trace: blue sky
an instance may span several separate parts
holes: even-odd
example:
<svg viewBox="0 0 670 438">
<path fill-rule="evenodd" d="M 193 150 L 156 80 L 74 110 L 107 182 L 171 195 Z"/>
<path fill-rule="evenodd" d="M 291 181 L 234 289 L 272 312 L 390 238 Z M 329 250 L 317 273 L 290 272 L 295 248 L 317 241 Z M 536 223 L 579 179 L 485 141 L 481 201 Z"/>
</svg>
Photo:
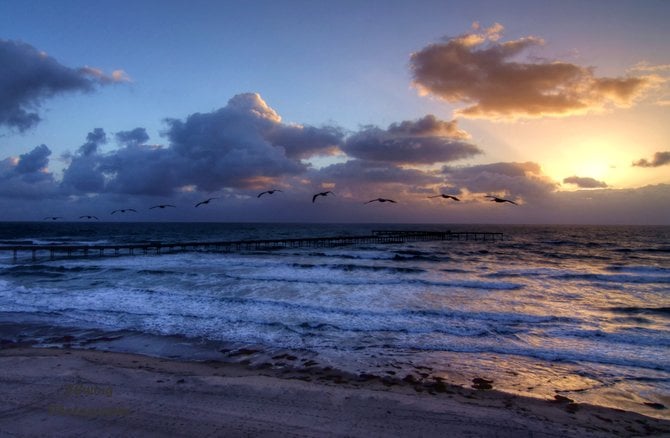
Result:
<svg viewBox="0 0 670 438">
<path fill-rule="evenodd" d="M 494 192 L 518 200 L 525 210 L 501 218 L 515 223 L 529 217 L 540 222 L 551 219 L 527 210 L 543 197 L 529 192 L 526 183 L 542 180 L 543 194 L 569 199 L 562 221 L 570 222 L 572 208 L 600 195 L 610 200 L 632 190 L 647 190 L 648 213 L 639 217 L 619 216 L 622 222 L 668 223 L 656 206 L 657 200 L 670 199 L 666 164 L 644 167 L 630 164 L 668 151 L 668 52 L 670 3 L 663 1 L 567 1 L 543 2 L 411 1 L 276 2 L 153 1 L 118 2 L 1 0 L 0 5 L 0 39 L 28 44 L 68 68 L 95 67 L 109 77 L 121 69 L 129 80 L 100 82 L 87 91 L 64 92 L 29 102 L 41 120 L 22 132 L 0 124 L 0 160 L 16 159 L 44 143 L 50 150 L 48 166 L 54 187 L 60 184 L 73 156 L 95 128 L 103 128 L 109 140 L 98 145 L 97 154 L 110 154 L 126 146 L 114 140 L 116 134 L 143 127 L 148 137 L 142 144 L 173 148 L 166 118 L 184 121 L 195 113 L 209 114 L 226 107 L 231 97 L 255 92 L 286 126 L 338 127 L 343 135 L 335 150 L 300 158 L 320 167 L 360 158 L 346 153 L 357 148 L 344 143 L 370 124 L 384 131 L 392 124 L 419 120 L 430 114 L 443 121 L 457 120 L 458 127 L 467 133 L 467 142 L 482 151 L 456 161 L 395 161 L 388 174 L 411 170 L 416 179 L 403 185 L 370 185 L 368 190 L 358 190 L 306 168 L 298 172 L 274 169 L 266 176 L 257 168 L 254 176 L 289 193 L 332 188 L 345 194 L 341 201 L 358 205 L 367 198 L 396 195 L 407 198 L 450 190 L 468 199 L 457 214 L 446 219 L 434 203 L 419 208 L 421 215 L 387 209 L 371 214 L 350 208 L 352 220 L 429 221 L 496 221 L 482 195 Z M 431 83 L 435 76 L 416 79 L 411 58 L 433 44 L 446 43 L 466 34 L 484 36 L 488 28 L 493 36 L 477 48 L 530 37 L 543 40 L 505 62 L 521 62 L 533 67 L 561 62 L 593 71 L 593 78 L 645 78 L 630 96 L 588 104 L 582 113 L 548 111 L 530 116 L 521 100 L 514 110 L 497 107 L 474 118 L 458 112 L 482 97 L 470 87 L 460 100 L 432 89 L 422 95 L 416 82 Z M 97 192 L 66 192 L 61 186 L 39 199 L 44 211 L 70 208 L 91 201 L 101 208 L 116 207 L 120 198 L 132 195 L 112 185 Z M 211 191 L 202 188 L 184 177 L 180 190 L 162 197 L 173 201 L 219 194 L 233 203 L 245 201 L 262 183 L 205 184 Z M 455 172 L 439 171 L 443 166 L 473 168 L 488 172 L 502 167 L 478 167 L 510 162 L 510 168 L 522 169 L 523 180 L 497 186 L 454 180 Z M 28 220 L 38 196 L 8 210 L 6 219 Z M 602 186 L 577 186 L 562 181 L 574 176 L 596 180 Z M 229 219 L 270 220 L 272 216 L 258 212 Z M 309 216 L 313 220 L 329 220 L 331 213 Z M 218 167 L 220 174 L 228 172 L 226 157 Z M 602 220 L 611 220 L 612 212 L 604 207 Z M 25 197 L 4 195 L 14 204 Z M 155 192 L 133 194 L 154 199 Z M 601 221 L 596 213 L 584 221 Z M 171 219 L 189 220 L 187 213 Z M 461 144 L 452 137 L 448 147 Z"/>
</svg>

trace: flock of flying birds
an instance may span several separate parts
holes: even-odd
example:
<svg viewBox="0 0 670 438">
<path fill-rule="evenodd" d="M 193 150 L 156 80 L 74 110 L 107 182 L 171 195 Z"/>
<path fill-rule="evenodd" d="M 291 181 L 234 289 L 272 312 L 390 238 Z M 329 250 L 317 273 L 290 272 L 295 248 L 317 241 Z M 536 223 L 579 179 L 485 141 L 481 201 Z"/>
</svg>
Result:
<svg viewBox="0 0 670 438">
<path fill-rule="evenodd" d="M 495 196 L 491 195 L 484 196 L 492 202 L 501 203 L 509 203 L 514 205 L 518 205 L 513 201 Z M 367 204 L 375 202 L 386 203 L 398 203 L 394 200 L 382 197 L 370 200 L 363 204 Z M 460 201 L 460 199 L 454 195 L 442 194 L 437 195 L 427 197 L 429 198 L 438 198 L 450 199 L 454 201 Z M 336 196 L 331 190 L 314 194 L 312 198 L 312 203 L 315 203 L 316 199 L 321 196 L 326 197 L 330 195 Z M 123 214 L 129 212 L 137 213 L 138 210 L 131 208 L 113 210 L 110 214 L 113 215 L 117 213 Z M 277 192 L 283 192 L 279 189 L 273 189 L 260 192 L 256 198 L 260 198 L 264 195 L 272 195 Z M 211 197 L 195 204 L 195 208 L 206 205 L 219 197 Z M 161 204 L 150 207 L 149 209 L 155 209 L 176 208 L 176 206 L 171 204 Z M 83 215 L 78 217 L 80 219 L 93 220 L 99 220 L 98 216 L 90 215 Z M 64 219 L 61 216 L 47 216 L 42 220 L 53 220 Z"/>
</svg>

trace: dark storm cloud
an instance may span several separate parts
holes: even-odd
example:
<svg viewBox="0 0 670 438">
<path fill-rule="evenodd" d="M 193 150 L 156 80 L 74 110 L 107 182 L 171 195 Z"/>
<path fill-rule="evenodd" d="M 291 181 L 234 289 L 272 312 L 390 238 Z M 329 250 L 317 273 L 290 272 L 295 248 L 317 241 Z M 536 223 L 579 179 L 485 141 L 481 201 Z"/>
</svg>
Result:
<svg viewBox="0 0 670 438">
<path fill-rule="evenodd" d="M 28 44 L 22 42 L 9 40 L 0 40 L 0 100 L 0 126 L 4 125 L 22 132 L 32 127 L 40 121 L 37 110 L 43 101 L 58 94 L 70 92 L 85 92 L 93 90 L 97 85 L 123 81 L 128 79 L 122 71 L 114 71 L 110 77 L 96 69 L 88 67 L 74 68 L 63 66 L 58 61 Z"/>
<path fill-rule="evenodd" d="M 279 125 L 274 127 L 265 134 L 265 138 L 274 146 L 283 148 L 287 157 L 294 159 L 304 159 L 319 155 L 331 155 L 339 151 L 339 146 L 342 142 L 344 135 L 341 129 L 334 127 L 325 127 L 319 128 L 307 126 Z"/>
<path fill-rule="evenodd" d="M 195 184 L 200 190 L 213 191 L 225 187 L 244 188 L 249 186 L 251 181 L 261 177 L 274 178 L 302 173 L 307 169 L 300 161 L 287 155 L 285 148 L 273 144 L 270 133 L 277 128 L 282 128 L 281 119 L 277 113 L 264 102 L 258 94 L 247 93 L 234 96 L 226 106 L 210 113 L 198 113 L 188 116 L 185 121 L 170 119 L 167 134 L 170 141 L 170 149 L 179 161 L 180 177 L 188 184 Z"/>
<path fill-rule="evenodd" d="M 656 152 L 651 162 L 646 159 L 641 159 L 633 163 L 633 166 L 640 167 L 659 167 L 665 165 L 670 164 L 670 151 L 665 151 L 661 152 Z"/>
<path fill-rule="evenodd" d="M 524 62 L 517 58 L 532 48 L 540 46 L 545 42 L 533 36 L 499 43 L 503 26 L 496 24 L 490 28 L 481 30 L 477 25 L 474 32 L 449 39 L 445 42 L 430 45 L 411 55 L 411 66 L 414 82 L 421 93 L 434 95 L 451 102 L 465 102 L 474 104 L 456 112 L 466 117 L 507 118 L 569 115 L 603 109 L 606 105 L 629 106 L 659 81 L 658 76 L 596 77 L 591 68 L 560 61 Z"/>
<path fill-rule="evenodd" d="M 21 155 L 17 158 L 6 158 L 0 162 L 0 197 L 4 197 L 20 199 L 42 199 L 56 196 L 58 191 L 57 185 L 52 174 L 48 170 L 49 157 L 51 153 L 50 149 L 45 145 L 39 145 L 29 152 Z"/>
<path fill-rule="evenodd" d="M 98 172 L 104 174 L 107 180 L 104 188 L 104 192 L 140 195 L 169 196 L 180 186 L 190 184 L 192 180 L 182 179 L 180 173 L 184 169 L 179 167 L 180 161 L 173 151 L 168 148 L 142 145 L 132 143 L 124 147 L 101 157 L 98 162 Z"/>
<path fill-rule="evenodd" d="M 100 145 L 107 143 L 107 138 L 106 134 L 102 128 L 95 128 L 93 132 L 88 133 L 87 140 L 83 145 L 79 147 L 78 151 L 81 155 L 88 156 L 96 153 Z"/>
<path fill-rule="evenodd" d="M 51 154 L 51 150 L 45 145 L 43 144 L 36 147 L 31 151 L 25 154 L 20 155 L 19 160 L 15 168 L 15 171 L 20 174 L 27 174 L 34 173 L 47 168 L 49 161 L 49 157 Z"/>
<path fill-rule="evenodd" d="M 403 164 L 430 164 L 455 161 L 460 159 L 469 158 L 483 152 L 478 148 L 464 140 L 469 136 L 465 132 L 458 129 L 455 121 L 449 122 L 437 120 L 432 114 L 416 121 L 406 121 L 392 124 L 385 130 L 372 126 L 368 126 L 350 136 L 341 149 L 350 156 L 366 160 L 388 162 Z"/>
<path fill-rule="evenodd" d="M 563 179 L 563 184 L 572 184 L 577 186 L 581 188 L 605 188 L 609 186 L 605 182 L 596 180 L 596 179 L 588 177 L 571 176 Z"/>
<path fill-rule="evenodd" d="M 149 139 L 148 135 L 145 128 L 139 127 L 129 131 L 123 131 L 116 133 L 115 137 L 119 143 L 124 144 L 141 144 L 146 143 Z"/>
<path fill-rule="evenodd" d="M 105 177 L 100 171 L 99 167 L 100 163 L 99 146 L 107 142 L 107 137 L 105 131 L 101 128 L 95 128 L 93 131 L 87 134 L 86 142 L 79 147 L 76 154 L 69 156 L 70 162 L 69 166 L 65 169 L 61 183 L 62 188 L 67 192 L 82 193 L 99 193 L 104 190 L 105 182 Z"/>
<path fill-rule="evenodd" d="M 520 196 L 524 198 L 536 198 L 544 196 L 556 190 L 557 184 L 544 175 L 538 163 L 528 162 L 521 163 L 511 162 L 496 163 L 459 168 L 445 167 L 443 170 L 447 183 L 453 186 L 466 189 L 470 192 L 485 194 L 507 194 L 513 196 Z"/>
<path fill-rule="evenodd" d="M 248 93 L 234 96 L 226 106 L 212 112 L 192 114 L 183 120 L 168 119 L 166 133 L 169 142 L 166 146 L 146 144 L 150 138 L 143 127 L 116 133 L 115 137 L 122 147 L 108 153 L 101 153 L 99 146 L 105 142 L 107 137 L 104 131 L 99 128 L 88 134 L 86 142 L 71 159 L 71 165 L 64 171 L 63 186 L 68 189 L 86 193 L 117 193 L 167 196 L 182 189 L 211 192 L 225 188 L 255 188 L 262 182 L 270 183 L 280 178 L 298 175 L 305 172 L 308 167 L 299 160 L 318 154 L 331 154 L 343 137 L 340 129 L 332 127 L 318 128 L 283 124 L 278 114 L 264 102 L 258 94 Z"/>
<path fill-rule="evenodd" d="M 73 194 L 94 193 L 113 193 L 159 195 L 170 195 L 178 184 L 175 173 L 175 166 L 178 161 L 173 152 L 165 148 L 138 144 L 149 139 L 144 128 L 139 128 L 129 131 L 124 131 L 116 134 L 117 139 L 126 145 L 107 154 L 100 153 L 99 146 L 107 142 L 107 135 L 103 129 L 97 128 L 87 135 L 87 140 L 70 159 L 70 165 L 65 169 L 62 182 L 63 191 Z"/>
<path fill-rule="evenodd" d="M 344 163 L 340 163 L 331 165 L 314 172 L 311 178 L 327 182 L 334 182 L 337 186 L 348 185 L 375 184 L 397 184 L 418 186 L 422 185 L 439 183 L 442 179 L 440 177 L 415 169 L 406 169 L 390 163 L 382 163 L 363 160 L 351 160 Z"/>
</svg>

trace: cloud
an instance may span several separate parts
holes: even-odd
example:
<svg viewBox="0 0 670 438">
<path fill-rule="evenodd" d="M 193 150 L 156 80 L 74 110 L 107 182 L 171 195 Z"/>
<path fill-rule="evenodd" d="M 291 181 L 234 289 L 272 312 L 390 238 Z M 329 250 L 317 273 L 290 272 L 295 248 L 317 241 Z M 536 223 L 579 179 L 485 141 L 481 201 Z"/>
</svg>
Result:
<svg viewBox="0 0 670 438">
<path fill-rule="evenodd" d="M 52 173 L 48 171 L 49 156 L 51 155 L 51 150 L 43 144 L 36 147 L 29 152 L 16 157 L 11 157 L 0 161 L 0 197 L 4 197 L 18 199 L 42 199 L 54 197 L 58 195 L 58 188 Z"/>
<path fill-rule="evenodd" d="M 39 172 L 46 169 L 48 165 L 51 152 L 49 148 L 43 144 L 36 147 L 31 151 L 25 154 L 20 155 L 18 162 L 15 167 L 15 171 L 20 174 L 27 174 Z"/>
<path fill-rule="evenodd" d="M 169 149 L 178 157 L 181 177 L 184 181 L 197 186 L 199 190 L 212 191 L 225 187 L 244 188 L 254 184 L 250 183 L 260 177 L 276 178 L 288 175 L 295 175 L 305 171 L 306 167 L 299 159 L 329 148 L 328 140 L 312 146 L 308 153 L 309 139 L 321 138 L 318 129 L 294 129 L 281 123 L 281 119 L 277 113 L 265 103 L 259 95 L 254 93 L 245 93 L 233 97 L 226 106 L 210 113 L 198 113 L 190 115 L 185 121 L 170 119 L 167 134 L 171 144 Z M 292 138 L 295 144 L 272 142 Z"/>
<path fill-rule="evenodd" d="M 592 68 L 559 61 L 525 62 L 518 58 L 530 49 L 543 45 L 543 40 L 532 36 L 504 42 L 500 41 L 503 26 L 496 24 L 490 28 L 481 30 L 477 25 L 473 32 L 430 45 L 412 54 L 410 60 L 414 84 L 422 94 L 430 94 L 451 102 L 462 102 L 473 103 L 469 107 L 457 110 L 457 114 L 465 117 L 504 118 L 563 116 L 601 110 L 610 105 L 622 107 L 630 106 L 633 102 L 662 81 L 659 76 L 651 75 L 616 77 L 596 77 Z"/>
<path fill-rule="evenodd" d="M 104 174 L 106 182 L 103 191 L 109 193 L 140 195 L 167 196 L 172 195 L 180 186 L 192 184 L 193 180 L 184 175 L 189 163 L 181 161 L 170 148 L 165 148 L 158 146 L 152 146 L 130 143 L 110 154 L 105 155 L 99 159 L 98 172 Z M 201 175 L 204 179 L 212 174 L 211 170 L 210 173 Z"/>
<path fill-rule="evenodd" d="M 471 157 L 483 153 L 480 149 L 464 140 L 469 137 L 467 133 L 458 128 L 456 121 L 449 122 L 438 120 L 434 115 L 428 115 L 416 121 L 406 121 L 392 124 L 385 130 L 372 126 L 367 126 L 350 136 L 341 149 L 350 156 L 365 160 L 387 162 L 403 164 L 430 164 L 454 161 Z"/>
<path fill-rule="evenodd" d="M 145 128 L 138 127 L 130 131 L 124 131 L 118 132 L 115 136 L 118 142 L 126 145 L 133 144 L 137 145 L 145 143 L 150 139 L 147 133 Z"/>
<path fill-rule="evenodd" d="M 0 73 L 0 126 L 4 125 L 22 132 L 34 126 L 41 120 L 37 110 L 43 101 L 58 94 L 70 92 L 85 92 L 92 91 L 96 86 L 127 81 L 128 77 L 121 71 L 113 72 L 111 76 L 106 75 L 100 70 L 89 67 L 72 68 L 62 65 L 58 61 L 28 44 L 19 41 L 5 40 L 0 39 L 0 63 L 3 67 Z"/>
<path fill-rule="evenodd" d="M 292 184 L 294 190 L 299 190 L 306 196 L 322 190 L 331 190 L 335 192 L 340 202 L 352 202 L 356 204 L 378 197 L 389 197 L 399 202 L 405 202 L 415 198 L 416 193 L 426 194 L 426 187 L 440 184 L 443 180 L 442 176 L 433 172 L 403 167 L 393 163 L 354 159 L 345 162 L 333 164 L 320 169 L 312 169 L 302 177 L 300 184 Z M 347 204 L 343 204 L 343 208 L 347 208 Z"/>
<path fill-rule="evenodd" d="M 609 186 L 605 182 L 596 180 L 596 179 L 588 177 L 571 176 L 563 179 L 563 184 L 572 184 L 577 186 L 581 188 L 605 188 Z"/>
<path fill-rule="evenodd" d="M 664 151 L 662 152 L 656 152 L 652 160 L 648 161 L 647 159 L 641 159 L 633 163 L 632 166 L 641 167 L 659 167 L 665 165 L 670 164 L 670 151 Z"/>
<path fill-rule="evenodd" d="M 65 156 L 70 159 L 70 164 L 64 171 L 61 186 L 66 192 L 72 192 L 76 194 L 91 193 L 98 193 L 103 191 L 105 186 L 105 176 L 99 171 L 100 160 L 99 147 L 107 142 L 107 137 L 105 131 L 101 128 L 97 128 L 87 134 L 86 142 L 80 146 L 74 156 Z"/>
<path fill-rule="evenodd" d="M 541 172 L 541 168 L 537 163 L 529 162 L 519 163 L 511 162 L 494 163 L 460 168 L 444 167 L 443 172 L 447 183 L 453 187 L 458 187 L 472 193 L 483 194 L 499 194 L 505 196 L 520 197 L 524 199 L 539 199 L 556 190 L 557 184 Z"/>
<path fill-rule="evenodd" d="M 339 146 L 343 140 L 344 134 L 340 128 L 336 127 L 328 127 L 318 128 L 309 126 L 291 125 L 278 125 L 264 134 L 265 138 L 274 146 L 283 148 L 287 157 L 294 159 L 304 159 L 319 155 L 333 155 L 339 152 Z"/>
<path fill-rule="evenodd" d="M 355 159 L 343 163 L 339 163 L 328 166 L 312 173 L 310 177 L 323 181 L 332 182 L 339 186 L 354 186 L 375 184 L 422 185 L 440 183 L 442 178 L 416 169 L 406 169 L 390 163 L 384 163 Z"/>
<path fill-rule="evenodd" d="M 169 145 L 148 145 L 149 136 L 143 127 L 115 133 L 115 137 L 121 147 L 108 153 L 101 153 L 100 147 L 108 137 L 100 127 L 88 134 L 86 143 L 79 147 L 63 177 L 63 187 L 78 193 L 117 193 L 143 195 L 168 196 L 188 186 L 194 191 L 211 192 L 223 189 L 241 189 L 254 188 L 306 172 L 309 167 L 300 160 L 319 154 L 328 154 L 337 149 L 343 137 L 342 131 L 336 127 L 315 127 L 283 124 L 277 112 L 256 93 L 247 93 L 234 96 L 227 105 L 212 112 L 191 114 L 184 120 L 166 119 L 168 127 L 165 133 Z"/>
<path fill-rule="evenodd" d="M 559 191 L 553 194 L 552 198 L 554 207 L 549 215 L 538 212 L 536 222 L 557 223 L 612 224 L 631 224 L 668 225 L 670 216 L 670 205 L 667 201 L 670 196 L 670 184 L 660 184 L 628 189 L 604 189 L 592 191 L 581 190 L 577 191 Z"/>
</svg>

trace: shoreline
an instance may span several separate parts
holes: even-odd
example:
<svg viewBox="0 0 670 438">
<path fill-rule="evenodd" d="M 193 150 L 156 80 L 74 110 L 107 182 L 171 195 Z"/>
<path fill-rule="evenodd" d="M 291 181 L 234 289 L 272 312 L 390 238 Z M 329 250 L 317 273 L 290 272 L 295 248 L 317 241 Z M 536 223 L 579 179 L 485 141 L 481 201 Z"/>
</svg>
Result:
<svg viewBox="0 0 670 438">
<path fill-rule="evenodd" d="M 261 365 L 250 366 L 248 362 L 188 361 L 89 349 L 16 347 L 0 349 L 0 365 L 3 370 L 0 385 L 5 396 L 0 404 L 3 432 L 20 436 L 48 435 L 53 436 L 89 435 L 162 436 L 196 435 L 375 436 L 442 436 L 446 435 L 511 436 L 670 436 L 670 421 L 648 417 L 637 413 L 573 402 L 562 396 L 547 400 L 508 394 L 491 388 L 485 379 L 474 379 L 472 389 L 434 379 L 421 381 L 408 378 L 345 373 L 328 367 L 294 368 L 273 368 Z"/>
</svg>

